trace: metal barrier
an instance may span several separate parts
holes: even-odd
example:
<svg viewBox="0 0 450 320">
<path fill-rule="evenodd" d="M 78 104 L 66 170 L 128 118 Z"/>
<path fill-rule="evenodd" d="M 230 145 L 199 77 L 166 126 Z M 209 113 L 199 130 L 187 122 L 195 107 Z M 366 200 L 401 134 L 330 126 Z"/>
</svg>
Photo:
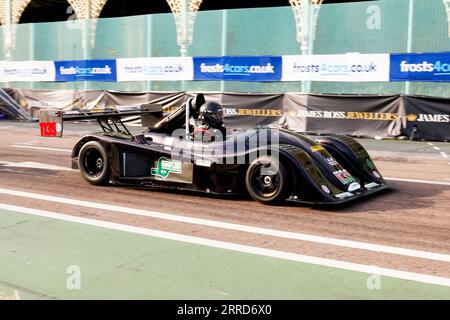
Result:
<svg viewBox="0 0 450 320">
<path fill-rule="evenodd" d="M 18 119 L 23 120 L 32 121 L 33 119 L 30 114 L 26 111 L 12 98 L 9 95 L 4 89 L 0 89 L 0 113 L 1 113 L 13 119 Z"/>
</svg>

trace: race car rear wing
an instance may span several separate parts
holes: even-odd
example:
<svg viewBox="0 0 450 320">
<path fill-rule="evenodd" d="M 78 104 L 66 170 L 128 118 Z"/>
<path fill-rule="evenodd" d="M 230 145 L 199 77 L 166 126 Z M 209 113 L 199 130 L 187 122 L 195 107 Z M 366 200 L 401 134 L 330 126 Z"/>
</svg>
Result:
<svg viewBox="0 0 450 320">
<path fill-rule="evenodd" d="M 113 110 L 109 109 L 98 112 L 94 112 L 86 110 L 71 111 L 51 110 L 40 110 L 39 117 L 40 134 L 44 137 L 62 137 L 63 133 L 63 128 L 64 122 L 69 121 L 98 120 L 96 121 L 105 133 L 118 133 L 132 136 L 125 123 L 141 119 L 143 126 L 150 126 L 160 120 L 163 115 L 163 110 L 161 105 L 153 104 L 146 104 L 138 107 L 131 107 L 119 110 Z"/>
</svg>

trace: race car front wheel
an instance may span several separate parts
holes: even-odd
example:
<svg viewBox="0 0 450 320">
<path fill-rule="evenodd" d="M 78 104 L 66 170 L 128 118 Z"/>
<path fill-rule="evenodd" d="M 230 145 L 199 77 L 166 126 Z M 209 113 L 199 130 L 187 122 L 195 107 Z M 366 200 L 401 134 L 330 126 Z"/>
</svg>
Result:
<svg viewBox="0 0 450 320">
<path fill-rule="evenodd" d="M 96 141 L 92 141 L 87 143 L 81 148 L 78 159 L 79 163 L 79 167 L 82 174 L 85 179 L 90 183 L 94 185 L 103 185 L 108 183 L 109 179 L 109 164 L 107 154 L 102 145 Z"/>
<path fill-rule="evenodd" d="M 285 168 L 281 162 L 269 156 L 265 156 L 257 159 L 250 164 L 246 174 L 245 181 L 248 192 L 253 199 L 264 204 L 275 204 L 284 201 L 290 196 L 292 183 L 289 182 Z"/>
</svg>

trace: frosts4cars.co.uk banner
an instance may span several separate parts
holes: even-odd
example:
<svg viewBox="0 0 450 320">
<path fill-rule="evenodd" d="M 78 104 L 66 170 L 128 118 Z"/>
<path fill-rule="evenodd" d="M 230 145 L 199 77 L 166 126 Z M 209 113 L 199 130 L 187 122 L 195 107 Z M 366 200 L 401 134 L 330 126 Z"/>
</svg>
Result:
<svg viewBox="0 0 450 320">
<path fill-rule="evenodd" d="M 304 55 L 282 56 L 282 81 L 324 81 L 363 82 L 380 82 L 389 81 L 389 54 L 369 54 L 350 53 L 346 54 L 326 55 Z"/>
<path fill-rule="evenodd" d="M 115 82 L 117 79 L 116 74 L 116 60 L 76 60 L 72 61 L 55 61 L 56 76 L 55 80 L 58 81 L 108 81 Z"/>
<path fill-rule="evenodd" d="M 193 61 L 191 57 L 157 57 L 155 58 L 133 58 L 117 59 L 117 81 L 168 81 L 189 80 L 193 80 Z"/>
<path fill-rule="evenodd" d="M 438 53 L 380 54 L 365 54 L 355 53 L 320 55 L 255 56 L 188 57 L 162 57 L 128 58 L 112 60 L 34 61 L 0 61 L 0 82 L 77 81 L 191 81 L 243 81 L 247 82 L 286 81 L 360 82 L 415 81 L 450 82 L 450 52 Z"/>
<path fill-rule="evenodd" d="M 440 53 L 425 53 L 395 54 L 391 54 L 390 69 L 390 81 L 421 81 L 444 82 L 450 82 L 450 53 L 446 52 Z"/>
<path fill-rule="evenodd" d="M 0 61 L 0 82 L 28 82 L 51 81 L 55 81 L 55 66 L 53 61 Z"/>
<path fill-rule="evenodd" d="M 193 57 L 194 67 L 194 80 L 217 80 L 221 81 L 225 80 L 240 81 L 280 81 L 282 76 L 282 58 L 279 56 L 270 56 L 262 57 L 242 56 L 238 57 L 228 56 L 223 57 Z"/>
</svg>

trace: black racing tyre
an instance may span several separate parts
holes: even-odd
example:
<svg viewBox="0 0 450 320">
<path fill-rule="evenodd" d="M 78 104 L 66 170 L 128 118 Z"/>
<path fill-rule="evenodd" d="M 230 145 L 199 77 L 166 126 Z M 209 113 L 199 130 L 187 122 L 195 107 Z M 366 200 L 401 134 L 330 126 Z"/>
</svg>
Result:
<svg viewBox="0 0 450 320">
<path fill-rule="evenodd" d="M 246 187 L 248 192 L 253 199 L 264 204 L 277 204 L 287 199 L 292 194 L 292 181 L 289 180 L 286 169 L 281 161 L 277 160 L 269 156 L 263 156 L 252 162 L 247 170 L 245 178 Z"/>
<path fill-rule="evenodd" d="M 110 171 L 108 157 L 106 152 L 104 148 L 100 143 L 95 141 L 91 141 L 83 145 L 79 153 L 78 161 L 80 170 L 84 179 L 85 179 L 90 183 L 94 185 L 104 185 L 108 183 L 109 179 Z"/>
</svg>

